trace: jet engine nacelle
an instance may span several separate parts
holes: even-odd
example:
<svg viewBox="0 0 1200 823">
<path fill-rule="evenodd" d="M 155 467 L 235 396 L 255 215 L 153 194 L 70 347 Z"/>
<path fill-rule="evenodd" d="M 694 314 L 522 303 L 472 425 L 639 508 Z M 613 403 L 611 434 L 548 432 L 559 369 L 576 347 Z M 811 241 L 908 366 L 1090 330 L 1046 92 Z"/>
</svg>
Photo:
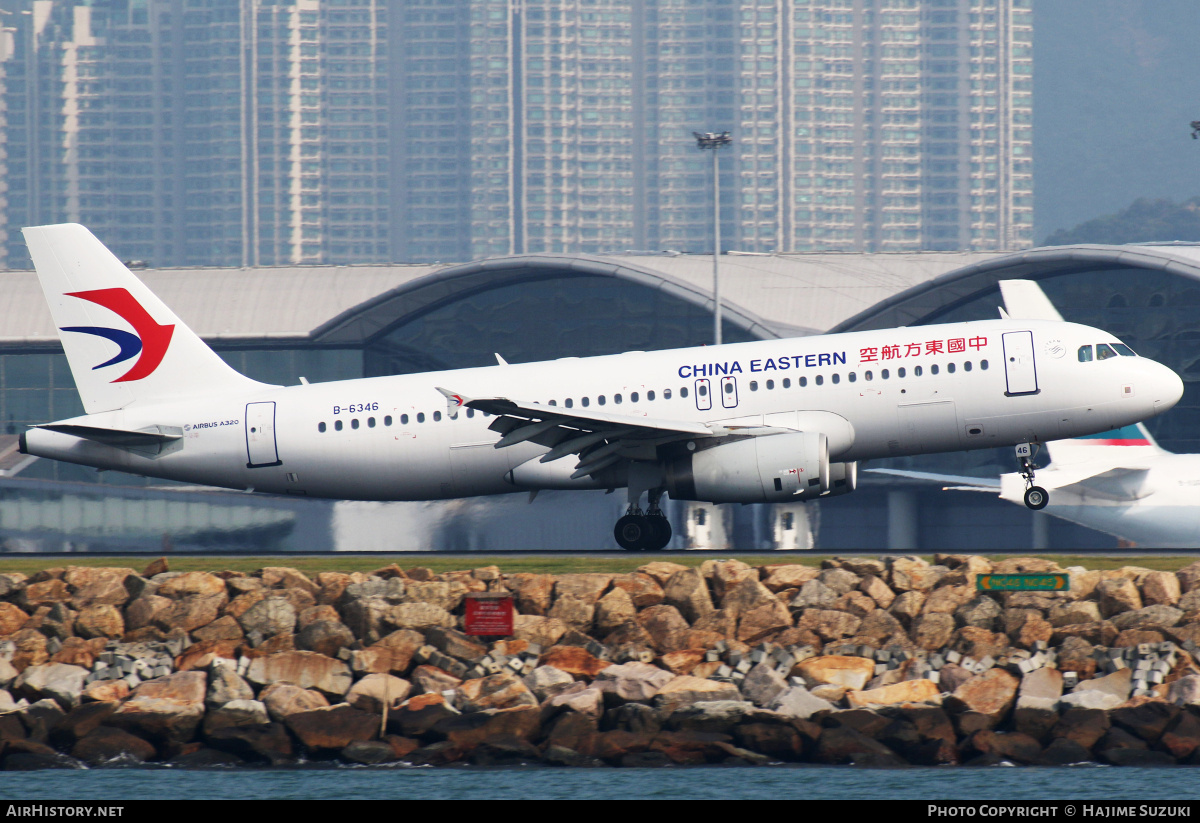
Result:
<svg viewBox="0 0 1200 823">
<path fill-rule="evenodd" d="M 857 478 L 858 472 L 857 461 L 832 463 L 829 468 L 830 486 L 826 497 L 847 494 L 855 490 L 857 486 Z"/>
<path fill-rule="evenodd" d="M 715 503 L 752 503 L 793 501 L 817 497 L 830 489 L 828 440 L 824 434 L 817 432 L 799 432 L 753 437 L 703 449 L 664 464 L 664 472 L 667 489 L 671 499 L 705 501 Z"/>
</svg>

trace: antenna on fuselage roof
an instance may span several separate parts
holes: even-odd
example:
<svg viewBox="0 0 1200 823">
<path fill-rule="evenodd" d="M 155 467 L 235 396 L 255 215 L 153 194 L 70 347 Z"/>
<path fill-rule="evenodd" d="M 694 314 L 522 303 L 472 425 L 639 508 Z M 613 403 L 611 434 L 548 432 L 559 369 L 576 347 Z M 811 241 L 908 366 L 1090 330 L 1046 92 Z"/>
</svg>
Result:
<svg viewBox="0 0 1200 823">
<path fill-rule="evenodd" d="M 493 353 L 499 365 L 503 366 L 507 366 L 510 364 L 498 353 Z"/>
</svg>

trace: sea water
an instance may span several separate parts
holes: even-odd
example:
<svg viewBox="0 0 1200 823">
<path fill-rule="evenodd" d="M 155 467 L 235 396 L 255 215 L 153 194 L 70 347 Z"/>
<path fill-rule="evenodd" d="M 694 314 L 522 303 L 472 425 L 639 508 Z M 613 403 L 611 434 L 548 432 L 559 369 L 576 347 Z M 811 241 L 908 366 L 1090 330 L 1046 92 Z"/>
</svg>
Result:
<svg viewBox="0 0 1200 823">
<path fill-rule="evenodd" d="M 724 766 L 641 769 L 608 768 L 582 769 L 539 767 L 481 768 L 475 767 L 419 768 L 399 766 L 353 767 L 310 766 L 285 769 L 229 768 L 190 770 L 171 768 L 111 768 L 0 773 L 0 800 L 56 802 L 186 799 L 651 799 L 858 799 L 986 801 L 1073 800 L 1157 802 L 1200 799 L 1200 775 L 1189 767 L 1123 768 L 1089 765 L 1061 767 L 911 768 L 884 769 L 790 765 L 753 767 Z"/>
</svg>

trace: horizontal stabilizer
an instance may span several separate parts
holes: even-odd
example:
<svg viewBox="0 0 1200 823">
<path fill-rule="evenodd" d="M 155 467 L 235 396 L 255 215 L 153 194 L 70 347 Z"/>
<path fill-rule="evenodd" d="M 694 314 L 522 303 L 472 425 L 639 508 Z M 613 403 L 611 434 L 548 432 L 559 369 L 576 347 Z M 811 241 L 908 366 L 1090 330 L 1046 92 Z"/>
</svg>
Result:
<svg viewBox="0 0 1200 823">
<path fill-rule="evenodd" d="M 125 430 L 84 425 L 51 423 L 34 427 L 77 437 L 120 448 L 144 448 L 160 447 L 182 439 L 183 431 L 176 427 L 156 426 L 141 430 Z"/>
<path fill-rule="evenodd" d="M 1115 468 L 1060 487 L 1063 491 L 1073 491 L 1085 496 L 1099 497 L 1115 501 L 1134 501 L 1147 496 L 1153 492 L 1145 487 L 1149 471 L 1145 468 Z"/>
</svg>

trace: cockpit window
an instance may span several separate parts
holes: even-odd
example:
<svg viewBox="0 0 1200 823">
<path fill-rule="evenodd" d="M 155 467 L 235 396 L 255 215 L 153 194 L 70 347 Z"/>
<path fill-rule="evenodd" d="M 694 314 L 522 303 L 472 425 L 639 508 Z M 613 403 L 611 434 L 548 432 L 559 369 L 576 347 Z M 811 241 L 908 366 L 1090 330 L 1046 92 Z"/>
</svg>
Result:
<svg viewBox="0 0 1200 823">
<path fill-rule="evenodd" d="M 1079 348 L 1078 353 L 1078 358 L 1079 362 L 1091 362 L 1093 359 L 1092 345 L 1084 345 Z"/>
<path fill-rule="evenodd" d="M 1096 359 L 1101 361 L 1118 356 L 1116 352 L 1107 344 L 1096 344 Z"/>
<path fill-rule="evenodd" d="M 1137 356 L 1135 352 L 1128 346 L 1120 343 L 1117 343 L 1112 346 L 1121 356 L 1131 356 L 1129 357 Z"/>
</svg>

